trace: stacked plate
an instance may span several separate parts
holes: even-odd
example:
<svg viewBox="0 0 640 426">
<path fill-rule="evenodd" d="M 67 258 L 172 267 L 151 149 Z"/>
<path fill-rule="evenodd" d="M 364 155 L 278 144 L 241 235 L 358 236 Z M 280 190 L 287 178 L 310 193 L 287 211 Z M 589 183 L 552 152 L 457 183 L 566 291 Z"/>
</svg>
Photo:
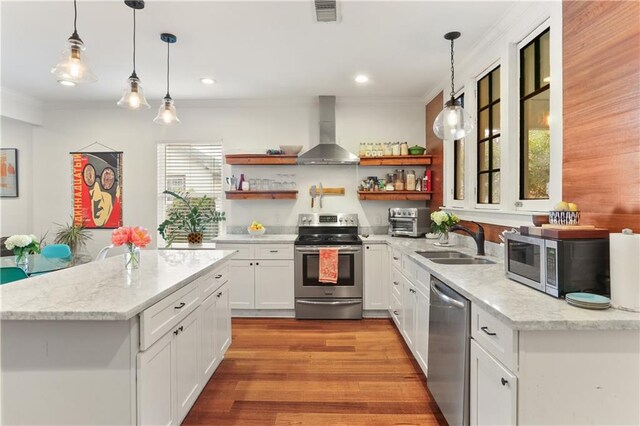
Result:
<svg viewBox="0 0 640 426">
<path fill-rule="evenodd" d="M 578 307 L 589 309 L 608 309 L 610 306 L 610 299 L 607 297 L 595 294 L 578 292 L 576 293 L 569 293 L 565 295 L 566 301 L 571 305 Z"/>
</svg>

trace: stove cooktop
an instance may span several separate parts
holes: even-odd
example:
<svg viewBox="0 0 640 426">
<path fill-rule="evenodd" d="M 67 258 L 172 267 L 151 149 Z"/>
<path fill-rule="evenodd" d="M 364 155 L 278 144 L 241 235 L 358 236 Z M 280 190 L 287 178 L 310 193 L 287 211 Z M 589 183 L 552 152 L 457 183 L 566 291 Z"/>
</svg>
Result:
<svg viewBox="0 0 640 426">
<path fill-rule="evenodd" d="M 357 235 L 349 234 L 308 234 L 306 235 L 299 235 L 295 242 L 295 245 L 313 245 L 317 246 L 346 245 L 362 245 L 362 241 Z"/>
</svg>

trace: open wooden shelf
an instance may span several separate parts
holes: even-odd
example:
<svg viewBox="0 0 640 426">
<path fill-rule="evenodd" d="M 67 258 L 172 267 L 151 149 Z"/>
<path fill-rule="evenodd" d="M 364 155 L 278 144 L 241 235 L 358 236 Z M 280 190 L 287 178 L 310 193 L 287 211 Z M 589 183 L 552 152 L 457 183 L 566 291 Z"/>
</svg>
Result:
<svg viewBox="0 0 640 426">
<path fill-rule="evenodd" d="M 226 199 L 233 200 L 253 200 L 260 199 L 265 200 L 270 199 L 277 200 L 292 200 L 297 199 L 298 191 L 296 190 L 283 190 L 281 191 L 225 191 Z"/>
<path fill-rule="evenodd" d="M 225 156 L 226 164 L 231 165 L 297 165 L 297 155 L 278 155 L 256 154 L 229 154 Z"/>
<path fill-rule="evenodd" d="M 372 157 L 368 157 L 360 158 L 360 166 L 427 166 L 432 164 L 432 155 L 409 155 L 407 156 L 394 156 Z"/>
<path fill-rule="evenodd" d="M 426 201 L 431 200 L 432 192 L 416 191 L 358 191 L 359 200 L 380 201 L 394 200 L 397 201 Z"/>
</svg>

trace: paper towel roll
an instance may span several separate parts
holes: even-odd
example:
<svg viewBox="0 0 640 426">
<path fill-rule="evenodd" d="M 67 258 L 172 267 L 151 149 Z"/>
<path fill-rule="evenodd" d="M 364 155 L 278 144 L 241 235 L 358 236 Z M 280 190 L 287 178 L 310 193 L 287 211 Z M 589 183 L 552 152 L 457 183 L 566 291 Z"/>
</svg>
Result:
<svg viewBox="0 0 640 426">
<path fill-rule="evenodd" d="M 635 311 L 640 313 L 640 234 L 631 234 L 615 233 L 610 235 L 610 257 L 611 301 L 613 306 L 620 309 Z"/>
</svg>

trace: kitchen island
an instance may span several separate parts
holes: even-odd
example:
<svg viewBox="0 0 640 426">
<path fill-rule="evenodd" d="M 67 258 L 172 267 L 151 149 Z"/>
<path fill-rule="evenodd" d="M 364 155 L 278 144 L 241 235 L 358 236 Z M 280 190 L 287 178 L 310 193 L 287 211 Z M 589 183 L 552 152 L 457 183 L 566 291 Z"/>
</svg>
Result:
<svg viewBox="0 0 640 426">
<path fill-rule="evenodd" d="M 227 261 L 235 252 L 216 250 L 168 250 L 160 251 L 142 250 L 141 267 L 127 272 L 122 255 L 0 286 L 1 352 L 2 377 L 1 424 L 179 424 L 220 362 L 232 339 L 228 295 L 229 286 Z"/>
</svg>

